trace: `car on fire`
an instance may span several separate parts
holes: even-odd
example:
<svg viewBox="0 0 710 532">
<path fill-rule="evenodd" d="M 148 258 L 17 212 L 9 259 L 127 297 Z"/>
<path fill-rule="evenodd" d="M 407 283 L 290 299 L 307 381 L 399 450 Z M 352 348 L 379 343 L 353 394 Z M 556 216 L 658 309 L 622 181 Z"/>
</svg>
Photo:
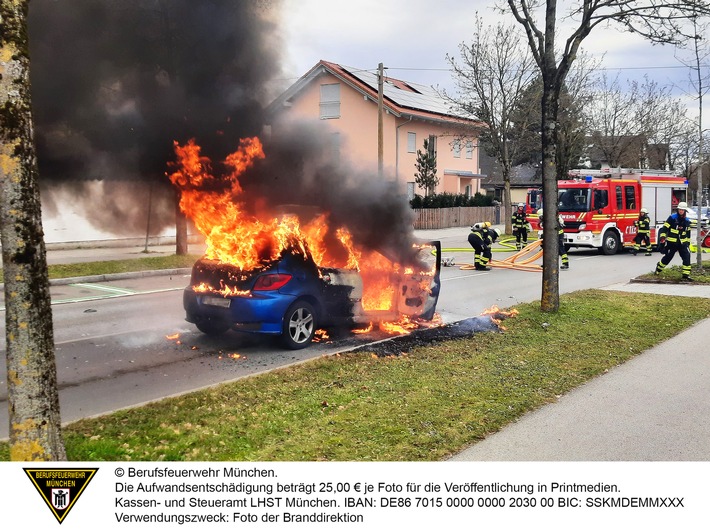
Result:
<svg viewBox="0 0 710 532">
<path fill-rule="evenodd" d="M 336 326 L 356 327 L 377 321 L 394 320 L 402 316 L 418 319 L 429 320 L 433 319 L 440 286 L 441 250 L 439 242 L 422 243 L 418 256 L 431 268 L 424 273 L 391 273 L 391 283 L 395 287 L 393 307 L 385 312 L 364 310 L 362 304 L 363 282 L 358 270 L 339 268 L 327 268 L 318 266 L 307 249 L 285 249 L 278 259 L 253 270 L 244 271 L 232 265 L 204 258 L 197 261 L 192 270 L 190 285 L 184 289 L 183 301 L 187 319 L 206 335 L 218 335 L 230 330 L 280 336 L 286 348 L 299 349 L 309 346 L 318 329 Z"/>
</svg>

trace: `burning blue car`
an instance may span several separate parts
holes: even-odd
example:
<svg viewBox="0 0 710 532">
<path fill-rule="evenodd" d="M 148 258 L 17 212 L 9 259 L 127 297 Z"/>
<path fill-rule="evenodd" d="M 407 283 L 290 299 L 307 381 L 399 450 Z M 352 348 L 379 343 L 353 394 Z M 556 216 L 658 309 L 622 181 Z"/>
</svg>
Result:
<svg viewBox="0 0 710 532">
<path fill-rule="evenodd" d="M 366 311 L 362 306 L 363 288 L 362 277 L 357 270 L 319 267 L 307 249 L 291 248 L 284 250 L 279 258 L 259 268 L 247 271 L 215 260 L 201 259 L 193 266 L 190 285 L 184 290 L 183 300 L 187 321 L 195 324 L 199 330 L 208 335 L 218 335 L 230 329 L 245 332 L 280 336 L 285 346 L 291 349 L 301 349 L 309 345 L 318 329 L 336 326 L 353 328 L 377 321 L 395 321 L 405 316 L 414 319 L 431 320 L 434 316 L 440 288 L 441 255 L 439 242 L 421 243 L 417 255 L 423 267 L 418 273 L 402 273 L 392 272 L 391 281 L 394 296 L 391 308 L 385 311 Z"/>
</svg>

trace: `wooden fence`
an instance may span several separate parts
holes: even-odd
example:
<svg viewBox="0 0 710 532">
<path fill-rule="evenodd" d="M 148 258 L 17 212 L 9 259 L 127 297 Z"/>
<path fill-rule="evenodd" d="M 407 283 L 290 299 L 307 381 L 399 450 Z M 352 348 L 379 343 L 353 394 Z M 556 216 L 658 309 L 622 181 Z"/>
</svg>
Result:
<svg viewBox="0 0 710 532">
<path fill-rule="evenodd" d="M 500 207 L 490 206 L 492 207 L 458 207 L 431 209 L 413 209 L 415 214 L 414 229 L 441 229 L 451 227 L 459 227 L 470 226 L 477 222 L 485 221 L 489 221 L 493 224 L 497 224 L 502 223 L 500 219 Z"/>
</svg>

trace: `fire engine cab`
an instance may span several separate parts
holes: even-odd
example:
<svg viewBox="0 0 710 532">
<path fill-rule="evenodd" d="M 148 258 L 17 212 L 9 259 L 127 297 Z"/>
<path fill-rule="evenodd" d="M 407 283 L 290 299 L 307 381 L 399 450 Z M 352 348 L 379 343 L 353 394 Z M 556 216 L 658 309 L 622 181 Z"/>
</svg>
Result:
<svg viewBox="0 0 710 532">
<path fill-rule="evenodd" d="M 558 210 L 564 222 L 564 242 L 567 247 L 596 248 L 608 255 L 615 254 L 625 246 L 632 246 L 637 229 L 634 223 L 638 218 L 642 207 L 646 207 L 651 223 L 651 244 L 656 245 L 658 231 L 680 201 L 687 201 L 687 179 L 662 170 L 610 168 L 598 170 L 579 169 L 570 171 L 570 179 L 558 181 Z M 528 190 L 529 212 L 534 212 L 542 206 L 540 189 Z"/>
</svg>

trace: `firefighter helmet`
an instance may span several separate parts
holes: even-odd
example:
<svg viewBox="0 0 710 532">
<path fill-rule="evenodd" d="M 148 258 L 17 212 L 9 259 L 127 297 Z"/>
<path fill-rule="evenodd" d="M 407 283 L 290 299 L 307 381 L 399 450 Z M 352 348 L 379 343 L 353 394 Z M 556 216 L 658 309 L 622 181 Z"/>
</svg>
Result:
<svg viewBox="0 0 710 532">
<path fill-rule="evenodd" d="M 498 232 L 494 229 L 491 229 L 489 232 L 491 239 L 492 242 L 496 242 L 499 236 Z"/>
<path fill-rule="evenodd" d="M 472 231 L 474 231 L 482 229 L 484 225 L 482 222 L 477 222 L 479 223 L 475 223 L 471 228 Z"/>
<path fill-rule="evenodd" d="M 487 220 L 484 224 L 486 228 L 487 228 L 491 227 L 491 223 L 488 221 Z"/>
<path fill-rule="evenodd" d="M 525 204 L 521 202 L 522 203 L 518 203 L 517 207 L 520 208 L 524 208 L 525 206 Z"/>
<path fill-rule="evenodd" d="M 543 213 L 543 209 L 541 207 L 537 212 L 538 216 L 541 217 L 542 217 Z"/>
<path fill-rule="evenodd" d="M 646 208 L 641 208 L 640 211 L 641 214 L 646 214 L 648 213 L 648 209 Z"/>
<path fill-rule="evenodd" d="M 682 210 L 687 211 L 688 207 L 687 203 L 685 202 L 680 202 L 677 206 L 677 210 Z"/>
</svg>

